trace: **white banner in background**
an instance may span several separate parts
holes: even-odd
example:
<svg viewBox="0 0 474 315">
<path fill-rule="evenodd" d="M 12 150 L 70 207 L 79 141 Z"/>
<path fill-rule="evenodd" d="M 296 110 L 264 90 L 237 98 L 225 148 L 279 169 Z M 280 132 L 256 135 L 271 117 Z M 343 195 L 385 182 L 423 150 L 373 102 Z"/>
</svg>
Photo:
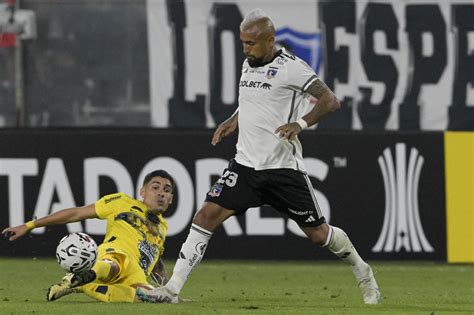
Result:
<svg viewBox="0 0 474 315">
<path fill-rule="evenodd" d="M 238 0 L 229 1 L 187 0 L 180 1 L 148 0 L 148 24 L 152 121 L 155 127 L 185 127 L 212 128 L 231 114 L 237 106 L 237 90 L 243 56 L 239 36 L 239 25 L 243 17 L 256 7 L 261 8 L 272 17 L 277 29 L 277 42 L 287 47 L 310 64 L 344 102 L 346 109 L 338 112 L 333 120 L 329 119 L 320 128 L 411 130 L 474 129 L 474 75 L 471 70 L 474 65 L 474 1 L 434 1 L 407 0 L 401 1 L 345 1 L 321 2 L 314 0 L 282 1 L 258 0 L 254 1 Z"/>
</svg>

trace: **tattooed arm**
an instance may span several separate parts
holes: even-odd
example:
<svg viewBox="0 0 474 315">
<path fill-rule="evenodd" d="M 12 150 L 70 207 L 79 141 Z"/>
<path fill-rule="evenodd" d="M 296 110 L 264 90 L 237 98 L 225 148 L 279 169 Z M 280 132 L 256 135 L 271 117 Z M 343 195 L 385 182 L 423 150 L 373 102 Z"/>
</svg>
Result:
<svg viewBox="0 0 474 315">
<path fill-rule="evenodd" d="M 319 101 L 310 112 L 302 118 L 307 122 L 308 126 L 310 126 L 320 121 L 324 117 L 340 108 L 340 103 L 332 91 L 322 80 L 318 79 L 313 82 L 307 90 L 308 93 L 318 99 Z"/>
<path fill-rule="evenodd" d="M 307 126 L 311 126 L 320 121 L 324 117 L 340 108 L 340 103 L 332 91 L 321 79 L 316 79 L 309 87 L 306 92 L 318 99 L 318 102 L 309 113 L 302 117 Z M 286 139 L 293 140 L 303 129 L 300 124 L 296 122 L 292 122 L 278 127 L 275 131 L 281 138 Z"/>
</svg>

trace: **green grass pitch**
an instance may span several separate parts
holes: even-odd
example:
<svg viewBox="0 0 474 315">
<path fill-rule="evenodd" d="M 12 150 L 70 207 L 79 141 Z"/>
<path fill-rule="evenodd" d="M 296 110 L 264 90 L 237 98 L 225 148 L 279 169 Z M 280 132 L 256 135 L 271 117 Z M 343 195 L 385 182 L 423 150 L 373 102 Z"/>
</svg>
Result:
<svg viewBox="0 0 474 315">
<path fill-rule="evenodd" d="M 193 272 L 181 295 L 193 301 L 176 305 L 137 304 L 117 303 L 100 303 L 82 294 L 73 294 L 53 302 L 46 302 L 45 297 L 48 286 L 62 278 L 63 272 L 53 259 L 16 258 L 0 258 L 0 314 L 195 314 L 408 314 L 474 314 L 474 265 L 451 265 L 439 263 L 387 262 L 372 262 L 384 298 L 381 304 L 372 306 L 364 305 L 350 269 L 339 261 L 323 262 L 218 261 L 206 260 Z M 173 261 L 167 261 L 167 268 L 171 274 Z"/>
</svg>

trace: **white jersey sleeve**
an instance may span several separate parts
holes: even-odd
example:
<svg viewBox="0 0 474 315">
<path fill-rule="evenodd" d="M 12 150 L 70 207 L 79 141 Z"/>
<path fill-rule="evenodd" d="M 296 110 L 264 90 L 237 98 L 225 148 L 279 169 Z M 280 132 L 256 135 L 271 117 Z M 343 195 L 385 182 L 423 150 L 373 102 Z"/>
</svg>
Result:
<svg viewBox="0 0 474 315">
<path fill-rule="evenodd" d="M 287 72 L 288 83 L 289 87 L 297 91 L 305 92 L 312 83 L 318 79 L 318 77 L 315 73 L 313 69 L 304 61 L 296 57 L 292 62 L 292 66 L 287 68 L 288 74 Z"/>
</svg>

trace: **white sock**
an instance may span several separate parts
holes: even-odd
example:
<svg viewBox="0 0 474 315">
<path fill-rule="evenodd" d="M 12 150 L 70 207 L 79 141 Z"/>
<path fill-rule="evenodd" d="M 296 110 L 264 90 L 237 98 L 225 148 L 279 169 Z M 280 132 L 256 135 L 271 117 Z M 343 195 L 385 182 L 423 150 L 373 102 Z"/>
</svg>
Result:
<svg viewBox="0 0 474 315">
<path fill-rule="evenodd" d="M 183 244 L 176 263 L 174 267 L 172 277 L 166 285 L 167 288 L 174 293 L 179 294 L 192 270 L 200 263 L 207 247 L 208 242 L 212 235 L 212 233 L 195 224 L 192 224 L 190 231 L 186 240 Z"/>
<path fill-rule="evenodd" d="M 350 264 L 354 268 L 358 268 L 366 264 L 359 255 L 352 243 L 345 232 L 341 229 L 337 227 L 330 226 L 330 231 L 328 234 L 328 239 L 326 242 L 328 249 L 346 263 Z"/>
</svg>

